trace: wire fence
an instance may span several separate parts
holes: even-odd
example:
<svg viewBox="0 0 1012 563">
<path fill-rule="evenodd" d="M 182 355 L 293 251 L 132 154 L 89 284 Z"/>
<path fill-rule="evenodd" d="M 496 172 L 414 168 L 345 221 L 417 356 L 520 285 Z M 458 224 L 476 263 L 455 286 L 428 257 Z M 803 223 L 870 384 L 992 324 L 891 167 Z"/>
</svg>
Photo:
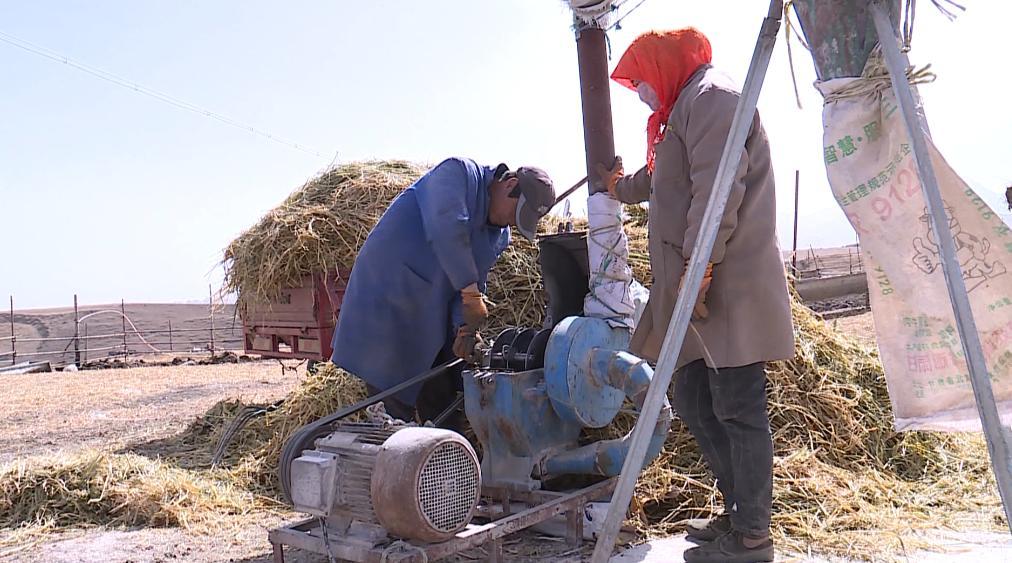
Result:
<svg viewBox="0 0 1012 563">
<path fill-rule="evenodd" d="M 827 249 L 818 249 L 810 248 L 806 251 L 800 250 L 794 255 L 785 260 L 785 269 L 799 279 L 832 277 L 859 273 L 863 273 L 865 269 L 860 248 L 856 245 L 839 248 Z"/>
<path fill-rule="evenodd" d="M 103 359 L 161 355 L 209 355 L 243 348 L 244 338 L 241 324 L 230 306 L 215 301 L 210 290 L 206 317 L 174 318 L 168 314 L 159 321 L 134 319 L 143 315 L 128 311 L 128 305 L 121 301 L 118 308 L 88 307 L 88 312 L 82 315 L 75 294 L 73 312 L 51 313 L 15 312 L 14 297 L 10 296 L 9 311 L 6 315 L 0 314 L 0 319 L 6 321 L 7 334 L 0 335 L 0 365 L 12 365 L 33 361 L 49 361 L 55 364 L 82 364 Z M 63 334 L 50 334 L 51 329 L 42 319 L 55 319 L 54 325 L 63 325 Z M 96 322 L 94 316 L 119 317 L 119 322 L 113 321 Z M 25 325 L 44 333 L 40 335 L 25 334 Z M 89 334 L 89 327 L 97 327 L 97 333 Z M 130 308 L 147 307 L 151 305 L 131 305 Z M 22 325 L 22 333 L 18 334 L 17 325 Z M 110 329 L 110 324 L 119 325 Z"/>
</svg>

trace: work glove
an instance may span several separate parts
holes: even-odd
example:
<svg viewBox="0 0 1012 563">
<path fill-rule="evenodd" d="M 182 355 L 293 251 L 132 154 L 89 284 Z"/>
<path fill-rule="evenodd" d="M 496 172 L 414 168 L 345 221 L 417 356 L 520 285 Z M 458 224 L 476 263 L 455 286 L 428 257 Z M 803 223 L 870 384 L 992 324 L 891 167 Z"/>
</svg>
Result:
<svg viewBox="0 0 1012 563">
<path fill-rule="evenodd" d="M 455 355 L 470 364 L 477 364 L 480 359 L 480 355 L 477 349 L 477 345 L 482 342 L 481 338 L 474 326 L 463 325 L 458 328 L 456 337 L 452 347 L 452 350 Z"/>
<path fill-rule="evenodd" d="M 708 262 L 693 309 L 692 319 L 697 320 L 706 319 L 708 316 L 708 308 L 705 302 L 708 291 L 712 281 L 712 276 L 713 264 Z M 686 266 L 679 284 L 679 294 L 684 284 L 688 268 L 688 262 Z"/>
<path fill-rule="evenodd" d="M 624 170 L 621 157 L 616 156 L 612 168 L 607 168 L 603 163 L 597 163 L 596 168 L 598 173 L 608 192 L 614 199 L 618 199 L 616 191 L 617 182 L 624 176 Z"/>
<path fill-rule="evenodd" d="M 462 314 L 464 325 L 474 327 L 474 330 L 483 325 L 489 315 L 488 310 L 484 302 L 484 297 L 477 287 L 477 284 L 472 284 L 461 290 Z"/>
</svg>

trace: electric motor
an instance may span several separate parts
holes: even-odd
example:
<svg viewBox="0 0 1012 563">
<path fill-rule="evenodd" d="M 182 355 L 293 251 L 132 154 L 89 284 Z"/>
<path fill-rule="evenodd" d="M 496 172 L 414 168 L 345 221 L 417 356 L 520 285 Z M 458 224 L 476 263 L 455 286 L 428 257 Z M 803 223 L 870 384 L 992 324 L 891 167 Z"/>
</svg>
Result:
<svg viewBox="0 0 1012 563">
<path fill-rule="evenodd" d="M 291 464 L 291 494 L 296 509 L 322 517 L 342 517 L 350 520 L 378 524 L 393 536 L 430 542 L 442 541 L 450 538 L 469 523 L 480 497 L 481 483 L 478 459 L 471 445 L 461 435 L 448 430 L 425 427 L 385 427 L 381 425 L 342 423 L 332 433 L 316 441 L 314 450 L 307 450 Z"/>
</svg>

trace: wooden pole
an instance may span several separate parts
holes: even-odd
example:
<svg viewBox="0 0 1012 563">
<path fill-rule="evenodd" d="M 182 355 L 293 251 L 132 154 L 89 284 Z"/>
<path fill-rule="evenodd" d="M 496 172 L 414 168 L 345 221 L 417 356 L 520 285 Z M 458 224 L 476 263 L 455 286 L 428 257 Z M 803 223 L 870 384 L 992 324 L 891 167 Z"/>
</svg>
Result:
<svg viewBox="0 0 1012 563">
<path fill-rule="evenodd" d="M 589 194 L 606 191 L 606 187 L 598 174 L 596 166 L 600 164 L 611 167 L 615 159 L 613 124 L 610 97 L 610 78 L 608 66 L 608 44 L 605 30 L 595 23 L 589 24 L 577 19 L 575 25 L 585 144 L 587 175 L 589 179 Z"/>
<path fill-rule="evenodd" d="M 169 351 L 172 352 L 173 350 L 173 346 L 172 327 L 171 320 L 169 320 L 168 323 L 168 329 L 169 347 Z"/>
<path fill-rule="evenodd" d="M 878 40 L 866 0 L 795 0 L 792 4 L 811 52 L 818 80 L 827 80 L 835 78 L 860 76 L 871 52 Z M 899 21 L 899 0 L 890 0 L 888 9 L 891 21 L 895 24 Z"/>
<path fill-rule="evenodd" d="M 16 363 L 16 337 L 15 330 L 14 319 L 13 296 L 11 294 L 10 299 L 10 321 L 11 337 L 12 365 Z"/>
<path fill-rule="evenodd" d="M 122 326 L 123 348 L 123 353 L 125 359 L 128 353 L 127 341 L 126 322 L 125 307 L 125 303 L 123 299 L 121 299 L 121 314 Z"/>
<path fill-rule="evenodd" d="M 795 187 L 794 210 L 793 236 L 792 253 L 792 273 L 795 280 L 798 278 L 797 261 L 798 231 L 799 205 L 799 177 L 800 173 L 797 169 L 795 172 Z"/>
<path fill-rule="evenodd" d="M 211 285 L 209 283 L 209 308 L 210 330 L 210 351 L 212 358 L 215 352 L 214 337 L 214 320 L 213 316 L 214 312 L 213 307 L 213 293 Z"/>
<path fill-rule="evenodd" d="M 79 326 L 78 295 L 74 293 L 74 318 L 75 322 L 74 327 L 74 339 L 75 361 L 76 366 L 80 367 L 81 363 L 80 341 L 79 336 L 80 335 Z"/>
</svg>

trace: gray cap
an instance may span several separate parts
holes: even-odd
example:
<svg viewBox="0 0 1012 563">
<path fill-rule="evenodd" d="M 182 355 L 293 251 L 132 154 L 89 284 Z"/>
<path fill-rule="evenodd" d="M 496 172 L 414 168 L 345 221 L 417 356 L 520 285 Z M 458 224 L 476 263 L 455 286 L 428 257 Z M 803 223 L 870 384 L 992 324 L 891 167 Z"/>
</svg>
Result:
<svg viewBox="0 0 1012 563">
<path fill-rule="evenodd" d="M 517 228 L 526 239 L 534 241 L 537 232 L 537 227 L 540 219 L 546 215 L 555 204 L 555 193 L 552 180 L 544 170 L 534 167 L 520 167 L 515 171 L 518 182 L 519 199 L 516 211 L 516 220 Z"/>
</svg>

